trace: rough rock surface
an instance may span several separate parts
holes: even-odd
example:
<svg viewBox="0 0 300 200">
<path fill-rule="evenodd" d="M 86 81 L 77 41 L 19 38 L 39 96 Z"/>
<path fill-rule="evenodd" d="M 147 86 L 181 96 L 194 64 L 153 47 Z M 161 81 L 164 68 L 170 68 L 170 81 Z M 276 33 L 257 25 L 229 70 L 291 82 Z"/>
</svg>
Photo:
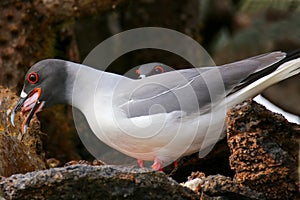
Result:
<svg viewBox="0 0 300 200">
<path fill-rule="evenodd" d="M 236 199 L 244 200 L 249 199 L 247 200 L 254 199 L 264 199 L 263 194 L 252 190 L 248 187 L 242 186 L 232 180 L 232 178 L 221 175 L 213 175 L 205 177 L 205 173 L 196 172 L 191 175 L 186 183 L 184 183 L 184 186 L 188 187 L 197 193 L 201 194 L 201 198 L 210 200 L 213 199 Z"/>
<path fill-rule="evenodd" d="M 42 133 L 39 131 L 40 126 L 39 121 L 34 117 L 31 122 L 31 125 L 26 134 L 24 136 L 21 132 L 22 122 L 26 117 L 19 115 L 21 114 L 16 115 L 15 123 L 15 127 L 11 125 L 10 119 L 10 115 L 12 111 L 13 107 L 16 104 L 18 97 L 8 89 L 2 88 L 0 85 L 0 175 L 5 176 L 9 176 L 15 173 L 24 173 L 30 171 L 41 169 L 45 169 L 45 164 L 43 160 L 43 154 L 42 143 L 40 137 Z"/>
<path fill-rule="evenodd" d="M 290 123 L 280 115 L 271 112 L 267 110 L 262 106 L 253 101 L 246 101 L 236 106 L 228 112 L 227 121 L 227 131 L 228 143 L 231 152 L 230 161 L 230 166 L 235 172 L 234 181 L 264 194 L 267 199 L 299 199 L 298 161 L 299 157 L 299 146 L 300 126 L 295 124 Z"/>
<path fill-rule="evenodd" d="M 164 174 L 160 172 L 141 169 L 130 168 L 111 166 L 72 165 L 64 168 L 57 168 L 24 174 L 18 174 L 2 180 L 0 183 L 0 188 L 3 198 L 8 199 L 78 199 L 82 200 L 87 199 L 173 199 L 200 199 L 195 193 L 189 189 L 181 186 L 173 180 L 169 178 Z"/>
<path fill-rule="evenodd" d="M 30 149 L 17 139 L 4 133 L 0 132 L 0 176 L 9 176 L 13 174 L 20 173 L 25 173 L 31 171 L 46 169 L 44 161 L 41 158 L 41 157 L 34 153 L 30 151 Z"/>
</svg>

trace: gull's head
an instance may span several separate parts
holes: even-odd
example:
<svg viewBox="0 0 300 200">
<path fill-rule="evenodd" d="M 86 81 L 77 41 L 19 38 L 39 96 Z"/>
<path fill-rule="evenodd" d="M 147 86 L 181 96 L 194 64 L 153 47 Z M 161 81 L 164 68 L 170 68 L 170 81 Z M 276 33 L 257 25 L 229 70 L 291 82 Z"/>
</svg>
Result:
<svg viewBox="0 0 300 200">
<path fill-rule="evenodd" d="M 159 63 L 155 62 L 153 63 L 149 63 L 138 66 L 138 70 L 137 68 L 136 73 L 139 77 L 139 78 L 143 78 L 154 75 L 160 74 L 166 72 L 174 70 L 170 67 L 162 63 Z"/>
<path fill-rule="evenodd" d="M 66 93 L 67 65 L 67 61 L 52 59 L 48 59 L 39 62 L 32 66 L 28 71 L 25 76 L 24 85 L 17 103 L 11 114 L 11 123 L 14 125 L 15 114 L 20 111 L 24 114 L 28 114 L 22 125 L 22 131 L 25 133 L 28 126 L 34 114 L 42 110 L 42 108 L 50 106 L 54 104 L 63 103 L 66 98 Z"/>
</svg>

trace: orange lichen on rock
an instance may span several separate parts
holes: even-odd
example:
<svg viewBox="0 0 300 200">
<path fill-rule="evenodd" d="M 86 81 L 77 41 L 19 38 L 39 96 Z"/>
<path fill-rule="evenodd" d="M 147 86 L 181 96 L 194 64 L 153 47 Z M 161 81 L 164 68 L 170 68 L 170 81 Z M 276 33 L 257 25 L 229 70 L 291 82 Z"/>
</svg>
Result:
<svg viewBox="0 0 300 200">
<path fill-rule="evenodd" d="M 264 193 L 266 198 L 277 199 L 292 199 L 297 197 L 298 193 L 298 174 L 297 170 L 299 149 L 298 141 L 300 133 L 299 125 L 289 123 L 283 116 L 273 113 L 262 106 L 253 101 L 247 101 L 229 110 L 227 120 L 227 131 L 228 143 L 231 152 L 230 161 L 230 166 L 236 173 L 234 178 L 236 182 L 242 185 L 247 186 L 256 191 Z"/>
<path fill-rule="evenodd" d="M 24 173 L 32 171 L 46 169 L 45 164 L 41 157 L 36 154 L 31 152 L 30 149 L 17 139 L 2 132 L 0 132 L 0 175 L 3 176 L 9 176 L 13 174 L 20 173 Z"/>
<path fill-rule="evenodd" d="M 8 176 L 17 173 L 23 173 L 39 169 L 45 169 L 44 156 L 42 148 L 42 143 L 40 138 L 41 134 L 39 121 L 34 117 L 28 130 L 25 135 L 22 134 L 21 129 L 21 125 L 24 117 L 19 114 L 16 116 L 15 123 L 15 127 L 11 125 L 10 119 L 10 115 L 18 99 L 16 95 L 8 89 L 2 88 L 0 85 L 0 175 L 4 176 Z"/>
</svg>

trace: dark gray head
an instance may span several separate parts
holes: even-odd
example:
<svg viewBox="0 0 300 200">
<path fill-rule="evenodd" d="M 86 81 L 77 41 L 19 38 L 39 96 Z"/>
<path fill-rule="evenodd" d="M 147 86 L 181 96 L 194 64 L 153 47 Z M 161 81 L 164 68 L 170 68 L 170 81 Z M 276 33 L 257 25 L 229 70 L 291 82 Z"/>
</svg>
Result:
<svg viewBox="0 0 300 200">
<path fill-rule="evenodd" d="M 44 107 L 47 107 L 55 104 L 64 103 L 67 101 L 66 93 L 67 67 L 67 62 L 62 60 L 48 59 L 39 62 L 32 66 L 28 71 L 25 76 L 24 85 L 18 102 L 12 113 L 11 117 L 12 125 L 14 118 L 15 114 L 21 109 L 23 114 L 29 112 L 28 116 L 23 124 L 23 131 L 25 132 L 27 126 L 28 126 L 31 119 L 34 114 L 39 111 Z"/>
<path fill-rule="evenodd" d="M 153 62 L 155 63 L 150 63 L 144 64 L 140 66 L 139 65 L 137 71 L 136 69 L 136 74 L 139 75 L 139 78 L 143 78 L 145 77 L 154 75 L 159 74 L 170 71 L 173 71 L 174 69 L 162 63 Z"/>
<path fill-rule="evenodd" d="M 33 91 L 38 88 L 42 91 L 40 91 L 39 101 L 45 101 L 44 108 L 52 105 L 66 102 L 65 92 L 67 75 L 67 62 L 62 60 L 51 59 L 47 59 L 39 62 L 32 66 L 28 71 L 25 76 L 23 92 L 29 95 Z"/>
</svg>

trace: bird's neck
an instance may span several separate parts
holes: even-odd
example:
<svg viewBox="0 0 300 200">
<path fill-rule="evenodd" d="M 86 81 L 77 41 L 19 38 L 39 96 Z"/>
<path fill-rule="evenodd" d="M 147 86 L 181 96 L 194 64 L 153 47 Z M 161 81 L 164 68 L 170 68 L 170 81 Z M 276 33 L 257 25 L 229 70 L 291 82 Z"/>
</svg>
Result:
<svg viewBox="0 0 300 200">
<path fill-rule="evenodd" d="M 69 76 L 67 79 L 67 103 L 77 108 L 83 112 L 87 107 L 91 107 L 95 102 L 95 100 L 101 102 L 102 99 L 106 97 L 111 97 L 113 92 L 112 88 L 113 88 L 118 84 L 118 80 L 122 79 L 123 77 L 119 75 L 106 72 L 89 67 L 79 64 L 75 64 L 77 65 L 72 64 L 72 71 L 70 68 Z"/>
</svg>

